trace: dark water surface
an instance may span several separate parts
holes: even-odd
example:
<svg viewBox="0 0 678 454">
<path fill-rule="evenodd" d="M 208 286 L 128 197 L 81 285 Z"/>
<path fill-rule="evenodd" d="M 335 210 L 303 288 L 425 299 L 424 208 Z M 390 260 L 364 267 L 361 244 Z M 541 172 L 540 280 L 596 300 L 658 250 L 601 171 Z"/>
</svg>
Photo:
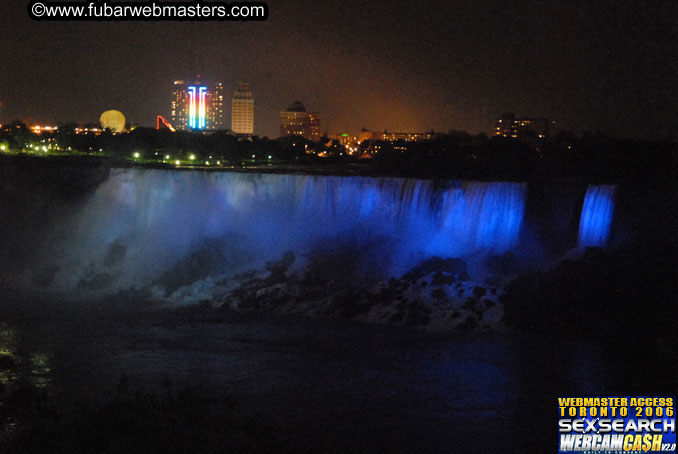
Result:
<svg viewBox="0 0 678 454">
<path fill-rule="evenodd" d="M 319 452 L 513 452 L 523 449 L 549 451 L 556 446 L 556 395 L 622 393 L 661 386 L 641 369 L 626 366 L 626 352 L 613 353 L 592 343 L 507 332 L 460 334 L 443 338 L 412 329 L 316 319 L 276 318 L 260 315 L 235 315 L 216 321 L 189 319 L 167 310 L 120 310 L 78 303 L 25 303 L 20 307 L 5 301 L 0 329 L 0 355 L 13 358 L 16 367 L 0 376 L 6 387 L 25 379 L 65 408 L 84 402 L 105 402 L 112 397 L 122 374 L 135 386 L 156 392 L 168 378 L 177 386 L 200 385 L 217 394 L 224 392 L 235 400 L 235 413 L 268 424 L 288 447 Z"/>
</svg>

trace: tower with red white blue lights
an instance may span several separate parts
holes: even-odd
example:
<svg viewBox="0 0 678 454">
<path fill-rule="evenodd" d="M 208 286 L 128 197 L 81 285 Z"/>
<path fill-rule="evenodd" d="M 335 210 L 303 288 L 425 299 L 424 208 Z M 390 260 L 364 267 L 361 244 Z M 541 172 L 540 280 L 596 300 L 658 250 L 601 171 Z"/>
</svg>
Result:
<svg viewBox="0 0 678 454">
<path fill-rule="evenodd" d="M 217 130 L 224 129 L 223 122 L 223 87 L 222 83 L 212 84 L 205 84 L 199 79 L 193 83 L 187 83 L 182 80 L 175 80 L 172 93 L 171 112 L 172 123 L 177 130 Z"/>
</svg>

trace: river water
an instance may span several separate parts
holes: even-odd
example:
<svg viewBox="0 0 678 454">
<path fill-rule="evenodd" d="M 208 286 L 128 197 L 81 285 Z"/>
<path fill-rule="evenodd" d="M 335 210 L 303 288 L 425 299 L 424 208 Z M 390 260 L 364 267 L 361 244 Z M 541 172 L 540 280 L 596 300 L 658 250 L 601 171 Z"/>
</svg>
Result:
<svg viewBox="0 0 678 454">
<path fill-rule="evenodd" d="M 12 316 L 0 323 L 0 355 L 13 358 L 15 366 L 0 376 L 6 387 L 22 380 L 43 391 L 64 408 L 105 402 L 113 396 L 121 376 L 125 375 L 134 387 L 158 393 L 167 379 L 177 386 L 198 385 L 216 394 L 225 393 L 235 401 L 234 414 L 265 423 L 292 450 L 322 452 L 510 452 L 529 447 L 556 445 L 557 395 L 593 395 L 632 390 L 634 386 L 657 387 L 642 370 L 625 365 L 631 353 L 615 352 L 590 342 L 507 332 L 480 332 L 441 337 L 408 327 L 377 326 L 353 322 L 243 314 L 202 321 L 177 316 L 171 309 L 130 308 L 129 301 L 119 310 L 106 305 L 61 302 L 50 304 L 24 302 L 21 310 L 12 307 Z"/>
</svg>

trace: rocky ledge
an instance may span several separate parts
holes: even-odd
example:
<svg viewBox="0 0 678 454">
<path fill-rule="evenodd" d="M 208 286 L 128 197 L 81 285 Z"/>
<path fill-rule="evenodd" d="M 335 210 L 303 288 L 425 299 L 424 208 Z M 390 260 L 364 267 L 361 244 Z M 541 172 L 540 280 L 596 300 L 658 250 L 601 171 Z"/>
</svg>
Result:
<svg viewBox="0 0 678 454">
<path fill-rule="evenodd" d="M 291 271 L 296 256 L 287 251 L 279 261 L 267 263 L 265 270 L 252 270 L 234 277 L 235 286 L 216 304 L 227 310 L 269 312 L 279 314 L 294 314 L 308 316 L 350 319 L 367 322 L 424 327 L 438 331 L 471 330 L 495 328 L 501 325 L 503 310 L 499 300 L 503 290 L 503 280 L 499 278 L 487 279 L 481 284 L 470 279 L 466 262 L 460 259 L 432 257 L 422 262 L 400 277 L 381 280 L 367 284 L 357 285 L 340 273 L 324 272 L 310 264 L 302 271 Z M 511 260 L 513 256 L 500 256 L 495 258 L 496 263 Z"/>
</svg>

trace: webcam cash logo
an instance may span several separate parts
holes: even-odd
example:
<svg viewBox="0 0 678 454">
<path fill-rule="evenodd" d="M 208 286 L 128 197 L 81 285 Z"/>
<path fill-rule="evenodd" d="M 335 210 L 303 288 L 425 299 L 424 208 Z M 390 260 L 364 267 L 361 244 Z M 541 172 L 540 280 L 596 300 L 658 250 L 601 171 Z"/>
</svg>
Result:
<svg viewBox="0 0 678 454">
<path fill-rule="evenodd" d="M 676 453 L 675 407 L 676 397 L 663 397 L 626 396 L 622 397 L 558 397 L 558 453 L 609 453 Z"/>
</svg>

